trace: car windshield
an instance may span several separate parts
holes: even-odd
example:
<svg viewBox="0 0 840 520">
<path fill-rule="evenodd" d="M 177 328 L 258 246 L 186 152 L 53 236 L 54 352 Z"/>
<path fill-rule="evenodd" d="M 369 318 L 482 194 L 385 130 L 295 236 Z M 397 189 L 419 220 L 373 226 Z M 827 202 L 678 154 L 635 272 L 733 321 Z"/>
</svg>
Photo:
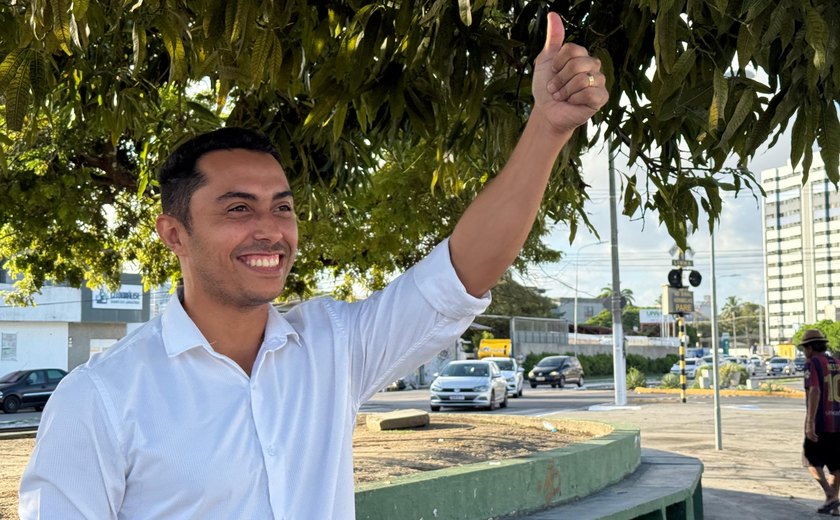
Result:
<svg viewBox="0 0 840 520">
<path fill-rule="evenodd" d="M 487 377 L 489 374 L 489 366 L 484 363 L 459 363 L 457 364 L 450 364 L 445 367 L 441 375 L 452 377 Z"/>
<path fill-rule="evenodd" d="M 17 382 L 23 378 L 27 374 L 22 371 L 16 371 L 7 374 L 0 378 L 0 383 L 13 383 Z"/>
<path fill-rule="evenodd" d="M 772 363 L 788 363 L 788 360 L 785 358 L 774 358 L 769 361 Z"/>
<path fill-rule="evenodd" d="M 494 360 L 494 361 L 499 368 L 500 370 L 511 371 L 514 369 L 512 360 Z"/>
<path fill-rule="evenodd" d="M 692 360 L 694 359 L 690 360 L 685 360 L 685 364 L 688 365 L 694 365 L 696 364 L 696 360 Z M 678 362 L 677 364 L 679 364 Z"/>
<path fill-rule="evenodd" d="M 564 364 L 567 358 L 561 357 L 547 357 L 540 360 L 537 366 L 542 367 L 558 367 Z"/>
</svg>

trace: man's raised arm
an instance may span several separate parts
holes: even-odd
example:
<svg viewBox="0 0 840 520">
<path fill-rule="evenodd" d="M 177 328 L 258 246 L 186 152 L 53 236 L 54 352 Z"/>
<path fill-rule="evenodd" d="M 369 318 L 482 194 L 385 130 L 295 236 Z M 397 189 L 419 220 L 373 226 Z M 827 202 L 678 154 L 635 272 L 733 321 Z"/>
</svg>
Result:
<svg viewBox="0 0 840 520">
<path fill-rule="evenodd" d="M 499 278 L 517 257 L 535 220 L 554 163 L 560 151 L 570 138 L 574 129 L 583 124 L 606 103 L 608 97 L 599 59 L 590 56 L 585 48 L 574 44 L 564 44 L 565 29 L 557 13 L 549 13 L 545 47 L 535 61 L 533 83 L 534 107 L 521 137 L 506 165 L 470 205 L 457 224 L 449 241 L 450 255 L 456 272 L 468 292 L 475 296 L 481 296 L 494 286 Z"/>
</svg>

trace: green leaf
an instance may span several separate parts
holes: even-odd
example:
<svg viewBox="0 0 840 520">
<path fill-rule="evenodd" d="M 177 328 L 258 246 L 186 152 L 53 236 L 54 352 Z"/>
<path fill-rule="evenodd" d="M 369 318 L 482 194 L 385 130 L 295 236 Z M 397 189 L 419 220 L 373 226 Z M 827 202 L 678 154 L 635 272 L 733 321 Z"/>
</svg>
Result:
<svg viewBox="0 0 840 520">
<path fill-rule="evenodd" d="M 252 83 L 256 88 L 260 84 L 265 74 L 266 69 L 269 65 L 269 56 L 271 52 L 272 42 L 274 38 L 272 33 L 262 29 L 257 35 L 253 45 L 250 67 L 251 67 L 251 79 Z"/>
<path fill-rule="evenodd" d="M 68 56 L 73 54 L 69 46 L 72 44 L 71 23 L 72 12 L 66 0 L 52 0 L 53 26 L 53 33 L 59 43 L 60 47 Z"/>
<path fill-rule="evenodd" d="M 6 113 L 6 124 L 8 128 L 15 131 L 21 131 L 25 117 L 31 103 L 29 68 L 20 67 L 19 71 L 22 72 L 13 77 L 4 92 Z"/>
<path fill-rule="evenodd" d="M 745 121 L 752 112 L 752 108 L 755 96 L 753 92 L 745 89 L 742 93 L 733 113 L 728 122 L 725 130 L 719 141 L 721 146 L 727 146 L 728 142 Z"/>
<path fill-rule="evenodd" d="M 0 90 L 5 90 L 6 86 L 10 83 L 15 76 L 19 75 L 19 69 L 28 66 L 31 51 L 27 49 L 15 49 L 6 55 L 4 59 L 0 64 Z"/>
<path fill-rule="evenodd" d="M 820 134 L 822 138 L 820 143 L 821 151 L 821 155 L 824 161 L 827 176 L 833 183 L 837 184 L 840 179 L 840 123 L 838 119 L 835 103 L 831 103 L 824 107 L 822 113 L 823 121 L 822 130 Z"/>
<path fill-rule="evenodd" d="M 471 9 L 470 0 L 458 0 L 459 8 L 459 13 L 462 23 L 468 27 L 472 25 L 472 14 Z"/>
<path fill-rule="evenodd" d="M 805 26 L 805 39 L 808 44 L 814 51 L 813 61 L 814 67 L 818 70 L 823 70 L 826 65 L 826 52 L 829 36 L 828 26 L 825 21 L 816 8 L 807 4 L 806 9 Z"/>
<path fill-rule="evenodd" d="M 48 81 L 46 59 L 41 53 L 33 53 L 29 64 L 30 82 L 35 102 L 40 104 L 46 98 L 49 86 Z"/>
<path fill-rule="evenodd" d="M 348 104 L 344 102 L 341 102 L 337 104 L 333 117 L 332 134 L 333 142 L 337 142 L 340 138 L 342 134 L 348 109 Z"/>
<path fill-rule="evenodd" d="M 147 43 L 145 29 L 135 20 L 132 29 L 133 58 L 132 63 L 132 74 L 136 76 L 140 70 L 145 61 Z"/>
<path fill-rule="evenodd" d="M 676 59 L 677 37 L 677 26 L 679 19 L 679 14 L 676 10 L 672 9 L 664 13 L 660 12 L 656 18 L 654 42 L 654 47 L 657 59 L 657 66 L 662 68 L 666 74 L 670 73 Z"/>
</svg>

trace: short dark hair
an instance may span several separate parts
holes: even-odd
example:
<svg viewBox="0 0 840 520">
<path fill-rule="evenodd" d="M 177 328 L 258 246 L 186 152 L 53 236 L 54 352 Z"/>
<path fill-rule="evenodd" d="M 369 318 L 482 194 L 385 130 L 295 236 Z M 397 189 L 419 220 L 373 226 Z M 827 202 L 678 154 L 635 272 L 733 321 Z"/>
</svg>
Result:
<svg viewBox="0 0 840 520">
<path fill-rule="evenodd" d="M 826 341 L 815 341 L 813 342 L 808 344 L 807 346 L 811 347 L 813 351 L 818 352 L 824 352 L 826 351 L 828 346 L 828 342 Z"/>
<path fill-rule="evenodd" d="M 256 130 L 234 127 L 226 127 L 196 136 L 177 147 L 167 159 L 158 172 L 158 180 L 161 191 L 161 201 L 163 213 L 174 217 L 180 221 L 189 232 L 191 228 L 189 206 L 192 194 L 206 182 L 206 177 L 197 169 L 197 162 L 205 155 L 213 151 L 241 149 L 265 153 L 269 154 L 282 164 L 280 156 L 276 149 L 265 135 Z"/>
</svg>

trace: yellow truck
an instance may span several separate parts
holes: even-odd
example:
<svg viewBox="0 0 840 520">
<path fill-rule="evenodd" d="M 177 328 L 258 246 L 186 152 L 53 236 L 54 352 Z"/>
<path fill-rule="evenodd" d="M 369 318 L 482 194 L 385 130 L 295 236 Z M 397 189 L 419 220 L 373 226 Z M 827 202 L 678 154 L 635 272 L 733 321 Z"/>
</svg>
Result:
<svg viewBox="0 0 840 520">
<path fill-rule="evenodd" d="M 510 357 L 511 353 L 511 339 L 481 339 L 477 356 L 479 360 L 486 357 Z"/>
</svg>

